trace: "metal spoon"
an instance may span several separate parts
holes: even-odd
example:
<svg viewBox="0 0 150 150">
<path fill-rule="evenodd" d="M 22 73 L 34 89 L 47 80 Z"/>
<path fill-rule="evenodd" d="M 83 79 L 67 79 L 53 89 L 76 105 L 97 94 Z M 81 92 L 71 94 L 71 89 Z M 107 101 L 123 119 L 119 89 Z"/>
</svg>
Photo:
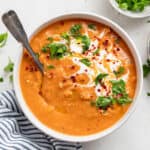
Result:
<svg viewBox="0 0 150 150">
<path fill-rule="evenodd" d="M 35 53 L 32 49 L 29 43 L 26 32 L 25 31 L 16 13 L 14 12 L 16 11 L 11 10 L 7 12 L 8 13 L 3 14 L 2 19 L 3 22 L 11 33 L 16 40 L 22 44 L 25 49 L 26 47 L 26 49 L 32 57 L 35 63 L 38 67 L 40 71 L 43 74 L 44 73 L 43 66 L 37 57 Z"/>
</svg>

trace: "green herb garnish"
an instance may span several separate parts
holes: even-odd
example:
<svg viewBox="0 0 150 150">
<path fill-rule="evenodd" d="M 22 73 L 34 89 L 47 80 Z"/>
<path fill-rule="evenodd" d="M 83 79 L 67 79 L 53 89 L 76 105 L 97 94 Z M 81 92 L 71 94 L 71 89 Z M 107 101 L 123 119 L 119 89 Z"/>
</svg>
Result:
<svg viewBox="0 0 150 150">
<path fill-rule="evenodd" d="M 96 25 L 92 23 L 90 23 L 89 25 L 88 23 L 88 28 L 93 29 L 91 30 L 96 30 Z"/>
<path fill-rule="evenodd" d="M 89 37 L 85 35 L 80 35 L 82 36 L 77 36 L 76 39 L 79 43 L 82 43 L 83 51 L 84 52 L 89 49 L 90 43 L 90 38 Z"/>
<path fill-rule="evenodd" d="M 0 82 L 3 82 L 4 81 L 3 77 L 0 77 Z"/>
<path fill-rule="evenodd" d="M 120 66 L 118 70 L 117 71 L 113 71 L 114 73 L 117 77 L 124 73 L 125 70 L 124 67 Z"/>
<path fill-rule="evenodd" d="M 53 38 L 52 37 L 48 37 L 47 39 L 49 42 L 53 42 Z"/>
<path fill-rule="evenodd" d="M 144 10 L 146 6 L 150 5 L 150 0 L 116 0 L 116 1 L 121 9 L 126 10 L 132 11 L 135 12 L 142 12 Z"/>
<path fill-rule="evenodd" d="M 13 80 L 13 75 L 10 75 L 9 77 L 9 81 L 12 82 Z"/>
<path fill-rule="evenodd" d="M 97 55 L 99 53 L 99 49 L 97 49 L 94 53 L 93 51 L 93 55 Z"/>
<path fill-rule="evenodd" d="M 48 65 L 47 68 L 50 69 L 54 69 L 56 67 L 52 65 Z"/>
<path fill-rule="evenodd" d="M 82 28 L 81 24 L 77 24 L 73 25 L 70 29 L 70 34 L 73 36 L 79 36 L 80 35 L 80 31 Z"/>
<path fill-rule="evenodd" d="M 116 103 L 119 105 L 124 105 L 132 102 L 132 101 L 129 97 L 126 91 L 126 89 L 125 82 L 122 80 L 113 80 L 112 82 L 111 80 L 112 86 L 112 95 L 110 96 L 100 96 L 95 100 L 97 101 L 92 101 L 92 107 L 93 105 L 95 106 L 104 110 L 105 110 L 112 105 Z"/>
<path fill-rule="evenodd" d="M 107 76 L 109 75 L 105 73 L 102 73 L 98 74 L 99 75 L 95 78 L 95 82 L 96 86 L 99 82 L 103 81 L 101 80 Z"/>
<path fill-rule="evenodd" d="M 65 32 L 61 34 L 61 37 L 69 42 L 70 42 L 70 38 L 68 33 Z"/>
<path fill-rule="evenodd" d="M 67 51 L 67 47 L 63 44 L 59 43 L 52 43 L 48 45 L 48 47 L 50 51 L 50 58 L 61 58 L 65 55 Z"/>
<path fill-rule="evenodd" d="M 89 59 L 85 58 L 84 59 L 80 59 L 80 63 L 81 62 L 84 64 L 89 67 L 91 65 L 91 61 L 90 63 Z"/>
<path fill-rule="evenodd" d="M 149 75 L 150 71 L 150 60 L 147 60 L 147 63 L 143 65 L 143 71 L 144 75 L 143 73 L 144 77 L 147 77 Z"/>
<path fill-rule="evenodd" d="M 112 85 L 112 90 L 113 96 L 116 100 L 118 103 L 119 104 L 124 104 L 131 103 L 132 102 L 128 95 L 126 91 L 126 86 L 125 82 L 121 79 L 122 80 L 115 80 L 111 81 Z"/>
<path fill-rule="evenodd" d="M 150 96 L 150 93 L 148 91 L 147 96 Z"/>
<path fill-rule="evenodd" d="M 113 101 L 111 97 L 108 97 L 100 96 L 96 99 L 95 104 L 96 108 L 97 107 L 105 110 L 107 107 L 111 106 Z"/>
<path fill-rule="evenodd" d="M 116 44 L 119 44 L 120 42 L 120 38 L 116 38 L 115 41 Z"/>
<path fill-rule="evenodd" d="M 0 48 L 4 46 L 6 43 L 8 35 L 7 33 L 2 33 L 4 34 L 0 34 Z"/>
<path fill-rule="evenodd" d="M 14 64 L 9 57 L 9 61 L 8 64 L 4 67 L 4 71 L 7 72 L 12 72 L 13 70 Z"/>
<path fill-rule="evenodd" d="M 112 85 L 112 91 L 114 95 L 122 94 L 126 94 L 125 83 L 122 79 L 120 80 L 115 80 L 111 81 Z"/>
</svg>

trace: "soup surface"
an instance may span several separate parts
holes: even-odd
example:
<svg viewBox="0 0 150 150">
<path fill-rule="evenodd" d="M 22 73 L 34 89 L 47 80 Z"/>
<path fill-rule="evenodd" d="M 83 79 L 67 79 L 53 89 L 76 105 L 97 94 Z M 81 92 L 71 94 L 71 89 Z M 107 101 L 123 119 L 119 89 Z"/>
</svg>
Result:
<svg viewBox="0 0 150 150">
<path fill-rule="evenodd" d="M 43 77 L 29 54 L 25 50 L 20 67 L 20 79 L 23 95 L 27 104 L 35 116 L 44 124 L 50 128 L 63 133 L 73 135 L 87 135 L 96 133 L 108 128 L 117 122 L 125 113 L 127 111 L 134 96 L 136 85 L 136 69 L 134 60 L 127 45 L 125 43 L 112 29 L 102 24 L 88 20 L 73 19 L 71 20 L 60 21 L 50 25 L 35 35 L 31 40 L 31 45 L 37 56 L 43 65 L 45 72 Z"/>
</svg>

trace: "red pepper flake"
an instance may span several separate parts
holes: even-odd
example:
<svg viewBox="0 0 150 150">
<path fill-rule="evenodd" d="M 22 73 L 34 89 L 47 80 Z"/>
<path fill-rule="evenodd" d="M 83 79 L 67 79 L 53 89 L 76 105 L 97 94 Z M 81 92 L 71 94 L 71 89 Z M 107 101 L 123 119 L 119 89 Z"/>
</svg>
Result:
<svg viewBox="0 0 150 150">
<path fill-rule="evenodd" d="M 75 65 L 73 65 L 69 68 L 74 69 L 75 69 Z"/>
<path fill-rule="evenodd" d="M 32 72 L 34 71 L 34 68 L 31 66 L 30 65 L 29 71 Z"/>
<path fill-rule="evenodd" d="M 38 71 L 38 70 L 35 66 L 34 71 Z"/>
<path fill-rule="evenodd" d="M 120 51 L 120 48 L 116 47 L 118 48 L 115 50 Z"/>
<path fill-rule="evenodd" d="M 28 70 L 30 68 L 27 66 L 26 65 L 25 70 Z"/>
<path fill-rule="evenodd" d="M 40 94 L 38 95 L 42 95 L 42 92 L 41 91 L 37 92 Z"/>
<path fill-rule="evenodd" d="M 64 21 L 61 21 L 60 24 L 63 25 L 64 25 Z"/>
<path fill-rule="evenodd" d="M 105 46 L 108 46 L 108 42 L 110 41 L 106 40 L 103 42 L 104 47 Z"/>
<path fill-rule="evenodd" d="M 63 83 L 66 82 L 66 79 L 63 79 L 62 81 Z"/>
<path fill-rule="evenodd" d="M 26 57 L 30 56 L 26 53 L 24 53 L 24 57 L 28 58 Z"/>
<path fill-rule="evenodd" d="M 50 57 L 50 55 L 48 55 L 47 54 L 46 59 L 49 59 Z"/>
<path fill-rule="evenodd" d="M 88 70 L 86 69 L 83 71 L 88 72 Z"/>
<path fill-rule="evenodd" d="M 95 59 L 94 55 L 92 58 L 93 59 Z"/>
<path fill-rule="evenodd" d="M 96 90 L 99 92 L 102 90 L 98 89 Z"/>
<path fill-rule="evenodd" d="M 107 62 L 110 62 L 110 59 L 106 59 Z"/>
<path fill-rule="evenodd" d="M 90 98 L 93 98 L 93 95 L 90 95 Z"/>
<path fill-rule="evenodd" d="M 74 84 L 76 81 L 76 80 L 75 76 L 71 76 L 70 78 Z"/>
<path fill-rule="evenodd" d="M 101 84 L 102 88 L 106 90 L 107 88 L 105 84 Z"/>
</svg>

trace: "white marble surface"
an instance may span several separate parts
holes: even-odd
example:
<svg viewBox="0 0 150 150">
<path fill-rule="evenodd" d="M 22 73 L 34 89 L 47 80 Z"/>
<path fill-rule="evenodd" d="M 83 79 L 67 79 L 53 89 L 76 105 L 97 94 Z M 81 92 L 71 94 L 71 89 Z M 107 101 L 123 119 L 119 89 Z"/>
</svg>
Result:
<svg viewBox="0 0 150 150">
<path fill-rule="evenodd" d="M 64 12 L 79 11 L 91 11 L 107 17 L 111 19 L 116 22 L 126 30 L 136 44 L 140 53 L 143 63 L 146 59 L 146 41 L 148 34 L 150 31 L 150 23 L 147 23 L 147 20 L 150 20 L 150 18 L 140 19 L 134 20 L 118 14 L 109 4 L 108 0 L 0 0 L 0 15 L 8 10 L 13 9 L 18 13 L 23 23 L 28 34 L 29 34 L 38 26 L 45 21 L 49 19 L 57 14 L 60 14 Z M 144 80 L 144 85 L 142 93 L 140 97 L 140 101 L 138 105 L 136 110 L 127 122 L 121 128 L 110 135 L 99 140 L 92 142 L 83 144 L 85 150 L 150 150 L 150 97 L 146 97 L 146 93 L 149 89 L 150 92 L 150 78 Z M 6 77 L 5 82 L 0 84 L 0 91 L 12 88 L 12 86 L 9 82 L 8 77 L 3 73 L 3 67 L 7 64 L 9 55 L 14 61 L 17 53 L 17 44 L 10 34 L 8 40 L 6 47 L 0 49 L 0 75 L 5 75 Z M 0 33 L 7 31 L 0 20 Z"/>
</svg>

